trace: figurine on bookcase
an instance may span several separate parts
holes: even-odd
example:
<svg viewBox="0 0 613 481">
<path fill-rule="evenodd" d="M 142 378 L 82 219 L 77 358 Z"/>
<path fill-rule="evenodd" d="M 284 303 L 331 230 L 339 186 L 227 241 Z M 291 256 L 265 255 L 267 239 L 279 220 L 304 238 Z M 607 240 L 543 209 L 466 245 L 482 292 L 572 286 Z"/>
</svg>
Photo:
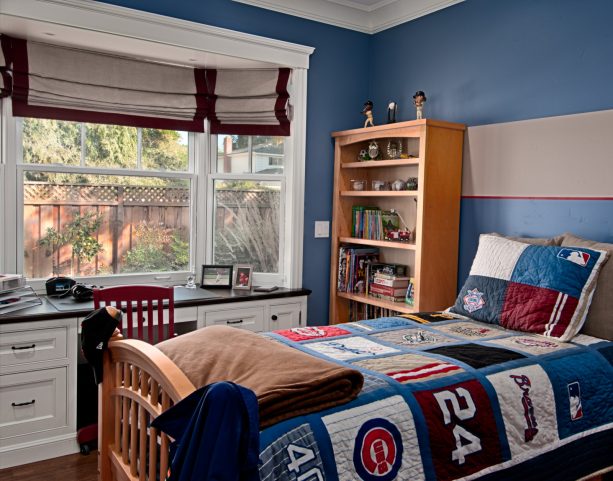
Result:
<svg viewBox="0 0 613 481">
<path fill-rule="evenodd" d="M 364 103 L 364 107 L 363 108 L 362 113 L 366 118 L 364 124 L 364 128 L 365 128 L 370 125 L 370 126 L 374 126 L 373 119 L 372 108 L 373 110 L 373 103 L 370 99 Z"/>
<path fill-rule="evenodd" d="M 422 119 L 423 117 L 423 106 L 427 99 L 425 93 L 422 91 L 417 91 L 413 97 L 414 101 L 414 104 L 416 108 L 416 119 Z"/>
</svg>

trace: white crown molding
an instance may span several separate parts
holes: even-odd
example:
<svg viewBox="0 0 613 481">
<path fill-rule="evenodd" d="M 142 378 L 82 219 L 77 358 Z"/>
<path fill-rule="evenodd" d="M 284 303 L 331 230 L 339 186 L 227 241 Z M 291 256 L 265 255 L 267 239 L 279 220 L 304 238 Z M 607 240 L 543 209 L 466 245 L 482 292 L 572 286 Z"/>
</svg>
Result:
<svg viewBox="0 0 613 481">
<path fill-rule="evenodd" d="M 234 0 L 233 1 L 271 10 L 365 33 L 374 34 L 464 1 L 465 0 L 382 0 L 370 6 L 349 0 Z"/>
<path fill-rule="evenodd" d="M 270 65 L 280 65 L 295 68 L 308 68 L 310 55 L 315 48 L 178 19 L 89 0 L 0 0 L 0 31 L 8 32 L 17 25 L 26 35 L 29 29 L 35 34 L 41 30 L 41 24 L 64 31 L 85 32 L 92 36 L 111 35 L 123 42 L 148 43 L 149 56 L 157 54 L 151 51 L 151 42 L 158 44 L 162 50 L 170 52 L 172 47 L 183 50 L 187 53 L 200 53 L 204 55 L 223 56 Z M 47 41 L 53 41 L 48 36 Z"/>
</svg>

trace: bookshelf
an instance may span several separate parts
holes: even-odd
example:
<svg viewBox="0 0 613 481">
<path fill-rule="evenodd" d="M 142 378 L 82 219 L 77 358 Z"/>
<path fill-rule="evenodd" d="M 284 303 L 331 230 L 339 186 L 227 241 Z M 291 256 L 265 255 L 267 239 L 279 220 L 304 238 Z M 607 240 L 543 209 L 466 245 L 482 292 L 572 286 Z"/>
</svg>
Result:
<svg viewBox="0 0 613 481">
<path fill-rule="evenodd" d="M 348 321 L 352 303 L 377 307 L 403 313 L 444 309 L 453 304 L 457 293 L 457 269 L 463 140 L 465 125 L 428 119 L 418 120 L 336 132 L 331 135 L 335 140 L 335 155 L 331 252 L 330 325 Z M 337 291 L 340 246 L 370 247 L 379 248 L 379 262 L 408 265 L 410 277 L 414 278 L 414 306 L 373 297 L 364 293 Z M 352 228 L 354 220 L 352 209 L 356 206 L 371 206 L 385 211 L 396 210 L 415 234 L 411 242 L 358 238 Z M 406 181 L 410 176 L 418 179 L 418 190 L 371 190 L 372 180 L 391 182 L 397 179 Z M 358 154 L 373 141 L 378 142 L 381 160 L 358 161 Z M 388 158 L 386 146 L 392 142 L 411 158 Z M 365 190 L 352 190 L 352 180 L 365 180 Z"/>
</svg>

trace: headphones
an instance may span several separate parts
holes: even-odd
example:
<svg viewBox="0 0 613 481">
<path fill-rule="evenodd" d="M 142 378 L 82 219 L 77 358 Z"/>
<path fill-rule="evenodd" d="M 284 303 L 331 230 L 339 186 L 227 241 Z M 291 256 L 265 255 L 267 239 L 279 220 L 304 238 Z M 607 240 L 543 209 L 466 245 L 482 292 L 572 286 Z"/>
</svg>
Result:
<svg viewBox="0 0 613 481">
<path fill-rule="evenodd" d="M 70 293 L 76 301 L 87 301 L 93 299 L 93 289 L 97 287 L 97 286 L 89 284 L 76 284 L 71 288 Z"/>
</svg>

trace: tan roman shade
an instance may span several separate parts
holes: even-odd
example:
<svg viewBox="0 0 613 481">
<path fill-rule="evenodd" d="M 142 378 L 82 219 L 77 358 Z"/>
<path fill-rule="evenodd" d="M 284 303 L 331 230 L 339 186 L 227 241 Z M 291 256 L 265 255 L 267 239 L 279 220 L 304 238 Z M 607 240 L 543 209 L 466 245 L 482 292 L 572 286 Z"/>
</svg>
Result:
<svg viewBox="0 0 613 481">
<path fill-rule="evenodd" d="M 33 117 L 203 132 L 205 118 L 210 118 L 212 133 L 222 133 L 254 135 L 290 135 L 288 87 L 290 69 L 254 70 L 224 70 L 202 69 L 165 64 L 75 48 L 17 39 L 2 34 L 2 55 L 0 59 L 0 96 L 12 96 L 14 116 Z"/>
</svg>

